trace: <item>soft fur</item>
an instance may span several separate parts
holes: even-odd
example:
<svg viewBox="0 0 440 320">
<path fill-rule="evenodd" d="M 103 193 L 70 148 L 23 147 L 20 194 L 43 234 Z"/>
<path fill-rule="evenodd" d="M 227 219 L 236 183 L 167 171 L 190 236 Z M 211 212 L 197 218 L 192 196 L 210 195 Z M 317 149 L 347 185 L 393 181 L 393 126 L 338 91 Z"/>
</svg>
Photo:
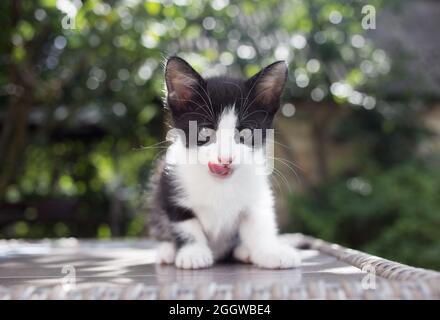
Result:
<svg viewBox="0 0 440 320">
<path fill-rule="evenodd" d="M 170 110 L 175 131 L 170 135 L 175 139 L 168 149 L 166 157 L 160 160 L 150 183 L 150 232 L 162 242 L 158 250 L 158 263 L 173 263 L 179 268 L 192 269 L 209 267 L 216 261 L 232 255 L 237 260 L 266 268 L 291 268 L 299 265 L 300 261 L 296 250 L 279 241 L 276 226 L 273 195 L 268 176 L 260 173 L 267 167 L 266 144 L 268 137 L 265 130 L 271 129 L 274 116 L 279 107 L 280 99 L 287 73 L 285 62 L 277 62 L 265 68 L 249 80 L 221 77 L 204 79 L 187 63 L 176 56 L 167 60 L 165 75 L 167 94 L 167 106 Z M 208 169 L 208 162 L 224 165 L 225 161 L 233 174 L 224 178 L 218 177 Z M 256 129 L 263 129 L 262 143 L 258 143 Z M 191 132 L 191 121 L 197 121 L 195 132 Z M 204 139 L 208 131 L 210 139 Z M 190 141 L 194 133 L 196 141 Z"/>
</svg>

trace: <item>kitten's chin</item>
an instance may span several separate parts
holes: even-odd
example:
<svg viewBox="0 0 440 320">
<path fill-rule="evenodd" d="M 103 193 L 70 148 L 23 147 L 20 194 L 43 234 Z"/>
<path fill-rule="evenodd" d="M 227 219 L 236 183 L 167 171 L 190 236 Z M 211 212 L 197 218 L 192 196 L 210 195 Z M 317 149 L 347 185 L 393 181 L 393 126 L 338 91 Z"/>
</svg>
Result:
<svg viewBox="0 0 440 320">
<path fill-rule="evenodd" d="M 232 175 L 233 171 L 233 169 L 231 166 L 219 164 L 218 163 L 208 162 L 208 167 L 211 174 L 213 176 L 217 178 L 223 179 L 227 178 Z"/>
</svg>

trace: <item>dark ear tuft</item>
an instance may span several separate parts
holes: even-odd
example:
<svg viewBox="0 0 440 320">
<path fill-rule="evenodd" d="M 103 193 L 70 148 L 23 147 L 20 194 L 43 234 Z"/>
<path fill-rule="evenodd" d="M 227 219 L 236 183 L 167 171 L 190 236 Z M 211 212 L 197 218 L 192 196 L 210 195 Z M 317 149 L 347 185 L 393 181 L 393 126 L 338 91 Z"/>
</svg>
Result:
<svg viewBox="0 0 440 320">
<path fill-rule="evenodd" d="M 200 89 L 199 86 L 204 86 L 204 80 L 186 61 L 181 58 L 174 56 L 167 60 L 165 71 L 165 78 L 167 90 L 167 97 L 171 108 L 183 109 L 192 99 L 196 91 Z"/>
<path fill-rule="evenodd" d="M 287 64 L 283 61 L 278 61 L 264 68 L 258 73 L 248 80 L 248 85 L 251 89 L 256 101 L 266 108 L 271 109 L 268 111 L 274 112 L 278 109 L 281 96 L 287 77 Z"/>
</svg>

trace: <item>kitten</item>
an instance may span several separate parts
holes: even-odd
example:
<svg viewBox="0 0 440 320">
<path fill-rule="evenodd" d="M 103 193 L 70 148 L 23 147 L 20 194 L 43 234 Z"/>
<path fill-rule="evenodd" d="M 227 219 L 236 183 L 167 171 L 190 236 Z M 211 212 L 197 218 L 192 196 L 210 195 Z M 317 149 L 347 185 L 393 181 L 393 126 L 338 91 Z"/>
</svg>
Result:
<svg viewBox="0 0 440 320">
<path fill-rule="evenodd" d="M 246 81 L 228 77 L 216 77 L 204 79 L 185 61 L 178 57 L 172 57 L 166 63 L 165 78 L 167 93 L 166 103 L 171 112 L 174 142 L 168 148 L 166 157 L 159 162 L 150 184 L 149 214 L 151 234 L 161 241 L 158 251 L 158 262 L 172 264 L 185 269 L 205 268 L 217 261 L 229 256 L 246 263 L 252 263 L 263 268 L 290 268 L 300 265 L 298 252 L 278 239 L 274 208 L 274 198 L 267 174 L 261 174 L 267 166 L 266 145 L 274 116 L 279 107 L 280 99 L 287 76 L 287 67 L 284 61 L 274 62 Z"/>
</svg>

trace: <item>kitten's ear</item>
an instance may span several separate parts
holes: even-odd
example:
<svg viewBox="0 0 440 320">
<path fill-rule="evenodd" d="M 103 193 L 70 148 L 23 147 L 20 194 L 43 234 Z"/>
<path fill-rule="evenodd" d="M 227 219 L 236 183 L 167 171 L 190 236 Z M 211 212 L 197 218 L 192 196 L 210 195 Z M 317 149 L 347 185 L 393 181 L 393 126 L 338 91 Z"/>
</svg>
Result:
<svg viewBox="0 0 440 320">
<path fill-rule="evenodd" d="M 190 103 L 197 91 L 205 86 L 205 83 L 203 79 L 186 61 L 178 57 L 172 57 L 167 60 L 165 71 L 165 79 L 167 90 L 167 98 L 171 108 L 173 109 L 182 110 Z"/>
<path fill-rule="evenodd" d="M 278 61 L 266 67 L 247 81 L 248 86 L 254 96 L 254 100 L 269 111 L 275 113 L 279 107 L 280 100 L 287 77 L 287 64 L 283 61 Z"/>
</svg>

